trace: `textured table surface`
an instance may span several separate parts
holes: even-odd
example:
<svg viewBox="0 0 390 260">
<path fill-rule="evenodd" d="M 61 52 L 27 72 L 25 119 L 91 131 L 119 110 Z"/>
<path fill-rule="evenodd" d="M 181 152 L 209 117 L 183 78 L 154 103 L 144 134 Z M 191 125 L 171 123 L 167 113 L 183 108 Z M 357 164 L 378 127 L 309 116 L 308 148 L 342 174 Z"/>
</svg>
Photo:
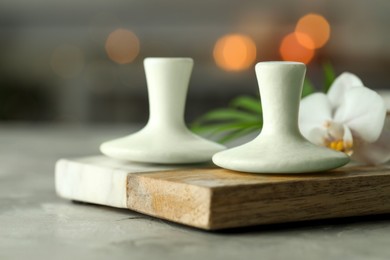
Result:
<svg viewBox="0 0 390 260">
<path fill-rule="evenodd" d="M 153 218 L 129 211 L 85 204 L 76 204 L 57 197 L 54 191 L 54 165 L 57 159 L 63 157 L 77 157 L 95 154 L 101 141 L 126 134 L 136 129 L 131 127 L 97 126 L 90 127 L 13 125 L 1 124 L 0 132 L 0 259 L 70 259 L 116 259 L 120 258 L 133 259 L 240 259 L 344 259 L 390 259 L 390 216 L 381 216 L 284 225 L 264 226 L 215 233 L 200 231 Z"/>
</svg>

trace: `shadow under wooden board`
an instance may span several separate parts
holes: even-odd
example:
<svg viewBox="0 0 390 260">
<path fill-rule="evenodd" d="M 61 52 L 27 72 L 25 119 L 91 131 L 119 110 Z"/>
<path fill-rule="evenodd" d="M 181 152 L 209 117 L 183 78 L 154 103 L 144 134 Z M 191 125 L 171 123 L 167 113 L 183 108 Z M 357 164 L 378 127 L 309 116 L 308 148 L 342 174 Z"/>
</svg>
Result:
<svg viewBox="0 0 390 260">
<path fill-rule="evenodd" d="M 74 159 L 61 159 L 56 166 L 56 190 L 59 196 L 73 200 L 121 208 L 126 208 L 152 216 L 207 230 L 214 230 L 263 224 L 280 223 L 342 217 L 390 213 L 390 164 L 375 167 L 361 166 L 348 166 L 332 171 L 324 173 L 293 175 L 263 175 L 235 172 L 207 165 L 195 165 L 173 166 L 141 164 L 119 161 L 102 156 Z"/>
</svg>

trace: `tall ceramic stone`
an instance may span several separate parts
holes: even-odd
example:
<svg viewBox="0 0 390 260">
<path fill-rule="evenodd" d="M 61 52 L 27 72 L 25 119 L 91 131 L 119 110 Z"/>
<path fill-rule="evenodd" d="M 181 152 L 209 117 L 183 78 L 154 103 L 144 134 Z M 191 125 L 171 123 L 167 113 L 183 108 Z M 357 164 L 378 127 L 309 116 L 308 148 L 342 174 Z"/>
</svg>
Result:
<svg viewBox="0 0 390 260">
<path fill-rule="evenodd" d="M 298 122 L 299 105 L 306 67 L 303 63 L 293 62 L 261 62 L 256 65 L 256 73 L 258 81 L 263 111 L 263 128 L 260 134 L 252 141 L 241 146 L 217 153 L 213 157 L 213 162 L 219 166 L 225 168 L 238 171 L 257 173 L 300 173 L 324 171 L 339 167 L 349 162 L 349 157 L 343 153 L 314 145 L 305 139 L 299 131 Z"/>
<path fill-rule="evenodd" d="M 150 114 L 148 123 L 143 129 L 136 133 L 119 139 L 103 143 L 100 148 L 103 154 L 114 158 L 139 162 L 169 164 L 196 163 L 210 161 L 213 154 L 224 149 L 225 147 L 202 138 L 192 133 L 186 126 L 184 120 L 185 102 L 191 73 L 193 66 L 193 60 L 190 58 L 146 58 L 144 64 L 148 88 Z"/>
</svg>

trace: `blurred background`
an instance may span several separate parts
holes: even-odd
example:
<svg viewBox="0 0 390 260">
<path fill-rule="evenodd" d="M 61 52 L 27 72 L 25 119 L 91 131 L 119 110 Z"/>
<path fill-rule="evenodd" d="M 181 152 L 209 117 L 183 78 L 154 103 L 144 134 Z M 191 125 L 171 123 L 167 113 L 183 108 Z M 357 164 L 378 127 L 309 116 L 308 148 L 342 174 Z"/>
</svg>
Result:
<svg viewBox="0 0 390 260">
<path fill-rule="evenodd" d="M 258 61 L 279 60 L 295 60 L 307 63 L 308 67 L 307 75 L 317 88 L 321 88 L 322 76 L 321 67 L 324 62 L 331 62 L 336 72 L 350 71 L 358 75 L 368 87 L 382 91 L 389 89 L 390 75 L 390 0 L 293 0 L 262 0 L 250 1 L 219 0 L 209 1 L 149 0 L 66 0 L 0 0 L 0 121 L 95 123 L 107 123 L 114 124 L 128 122 L 145 123 L 148 116 L 148 104 L 143 62 L 144 57 L 168 57 L 175 56 L 192 57 L 195 62 L 188 95 L 186 115 L 187 123 L 210 109 L 227 105 L 232 98 L 241 94 L 257 95 L 258 91 L 253 65 Z"/>
</svg>

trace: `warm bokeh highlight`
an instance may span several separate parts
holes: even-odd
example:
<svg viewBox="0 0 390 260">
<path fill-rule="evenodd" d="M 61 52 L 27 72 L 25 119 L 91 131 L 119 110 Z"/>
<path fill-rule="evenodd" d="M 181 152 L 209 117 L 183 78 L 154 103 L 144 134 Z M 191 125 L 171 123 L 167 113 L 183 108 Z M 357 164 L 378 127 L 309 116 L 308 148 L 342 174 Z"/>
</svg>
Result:
<svg viewBox="0 0 390 260">
<path fill-rule="evenodd" d="M 298 42 L 305 47 L 309 49 L 315 49 L 323 47 L 327 42 L 329 40 L 330 34 L 331 29 L 329 23 L 323 16 L 316 14 L 309 14 L 300 18 L 296 26 L 295 30 Z M 311 41 L 306 40 L 308 35 L 311 39 Z"/>
<path fill-rule="evenodd" d="M 298 37 L 304 39 L 309 44 L 313 45 L 311 38 L 304 34 L 300 33 L 291 33 L 284 37 L 281 43 L 280 48 L 280 54 L 283 60 L 288 61 L 293 61 L 302 62 L 306 64 L 310 62 L 314 56 L 314 51 L 313 49 L 309 49 L 301 45 L 299 41 L 298 42 Z"/>
<path fill-rule="evenodd" d="M 115 62 L 120 64 L 124 64 L 132 62 L 136 58 L 139 53 L 140 45 L 138 37 L 132 32 L 128 30 L 122 29 L 117 29 L 110 33 L 106 41 L 105 46 L 106 51 L 109 58 Z"/>
<path fill-rule="evenodd" d="M 248 68 L 255 62 L 256 58 L 256 46 L 253 40 L 249 37 L 244 35 L 238 34 L 230 34 L 222 37 L 215 43 L 213 54 L 216 64 L 223 69 L 229 71 L 237 71 L 244 70 Z"/>
</svg>

